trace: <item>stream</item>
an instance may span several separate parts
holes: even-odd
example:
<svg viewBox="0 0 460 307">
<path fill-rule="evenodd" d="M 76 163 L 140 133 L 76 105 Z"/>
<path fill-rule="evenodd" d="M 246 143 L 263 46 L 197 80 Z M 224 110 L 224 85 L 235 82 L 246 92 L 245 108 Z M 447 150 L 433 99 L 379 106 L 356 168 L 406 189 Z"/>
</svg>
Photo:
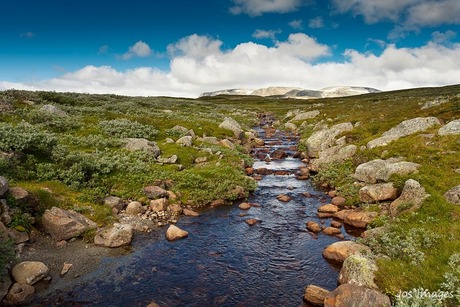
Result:
<svg viewBox="0 0 460 307">
<path fill-rule="evenodd" d="M 266 136 L 264 129 L 258 128 L 259 136 L 265 140 L 265 146 L 254 149 L 254 157 L 261 157 L 280 148 L 285 149 L 288 155 L 285 159 L 267 162 L 263 159 L 256 159 L 253 169 L 264 168 L 275 171 L 286 171 L 287 175 L 264 175 L 258 183 L 258 188 L 247 201 L 258 205 L 246 211 L 239 209 L 237 204 L 202 211 L 200 217 L 181 217 L 176 226 L 189 232 L 188 238 L 172 242 L 165 240 L 166 228 L 147 234 L 139 234 L 133 242 L 132 253 L 122 257 L 104 259 L 97 270 L 81 277 L 72 290 L 55 292 L 42 299 L 39 304 L 61 306 L 146 306 L 153 301 L 162 306 L 306 306 L 302 299 L 305 287 L 311 283 L 332 291 L 337 285 L 338 270 L 322 258 L 323 248 L 340 239 L 320 233 L 316 236 L 306 231 L 305 222 L 309 220 L 320 221 L 316 216 L 317 207 L 330 201 L 329 197 L 314 188 L 309 180 L 296 180 L 295 173 L 303 163 L 298 159 L 292 157 L 297 140 L 278 131 Z M 280 193 L 293 197 L 290 202 L 281 202 L 276 198 Z M 251 218 L 259 221 L 253 227 L 244 222 Z M 344 238 L 351 238 L 343 228 Z M 308 191 L 313 197 L 303 196 Z M 326 226 L 331 222 L 327 219 Z"/>
</svg>

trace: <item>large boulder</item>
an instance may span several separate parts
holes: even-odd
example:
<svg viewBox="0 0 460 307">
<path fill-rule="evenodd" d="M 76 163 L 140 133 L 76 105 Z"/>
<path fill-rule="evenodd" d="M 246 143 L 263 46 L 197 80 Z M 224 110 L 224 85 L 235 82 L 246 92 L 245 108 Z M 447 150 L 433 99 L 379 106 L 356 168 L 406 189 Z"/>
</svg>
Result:
<svg viewBox="0 0 460 307">
<path fill-rule="evenodd" d="M 116 223 L 110 228 L 103 229 L 98 231 L 94 239 L 94 244 L 107 247 L 118 247 L 130 244 L 132 240 L 133 236 L 133 229 L 131 225 L 123 224 L 118 224 Z"/>
<path fill-rule="evenodd" d="M 361 202 L 373 203 L 381 201 L 389 200 L 393 200 L 397 198 L 397 189 L 393 185 L 393 183 L 382 183 L 378 184 L 363 186 L 359 191 L 359 197 Z"/>
<path fill-rule="evenodd" d="M 49 269 L 44 263 L 36 261 L 25 261 L 18 264 L 13 268 L 11 273 L 14 281 L 18 283 L 32 285 L 46 277 L 49 273 Z"/>
<path fill-rule="evenodd" d="M 323 257 L 329 260 L 342 263 L 344 262 L 346 258 L 352 255 L 357 254 L 370 252 L 370 249 L 366 246 L 362 244 L 351 241 L 340 241 L 332 244 L 327 247 L 323 250 Z"/>
<path fill-rule="evenodd" d="M 168 204 L 168 200 L 165 198 L 158 198 L 160 199 L 150 200 L 149 202 L 149 206 L 151 211 L 156 212 L 165 211 L 167 208 Z"/>
<path fill-rule="evenodd" d="M 436 125 L 440 125 L 442 123 L 435 117 L 419 117 L 404 121 L 382 134 L 382 137 L 369 142 L 367 145 L 368 148 L 373 148 L 386 145 L 391 142 L 403 137 L 414 134 L 419 132 L 424 131 Z"/>
<path fill-rule="evenodd" d="M 142 213 L 144 212 L 144 210 L 141 203 L 136 201 L 133 201 L 129 203 L 126 208 L 126 214 L 132 216 L 137 216 Z"/>
<path fill-rule="evenodd" d="M 321 231 L 321 226 L 317 223 L 313 221 L 308 221 L 306 224 L 306 228 L 310 231 L 314 233 L 317 233 Z"/>
<path fill-rule="evenodd" d="M 17 204 L 23 204 L 27 203 L 30 197 L 30 195 L 28 191 L 20 187 L 12 187 L 9 189 L 9 193 L 10 195 L 14 200 Z"/>
<path fill-rule="evenodd" d="M 372 289 L 353 284 L 343 284 L 327 295 L 324 301 L 324 307 L 356 307 L 360 306 L 365 307 L 366 306 L 378 307 L 391 306 L 391 303 L 389 297 L 385 295 L 374 289 Z"/>
<path fill-rule="evenodd" d="M 438 134 L 442 136 L 447 135 L 456 135 L 460 134 L 460 120 L 453 120 L 444 126 L 439 129 Z"/>
<path fill-rule="evenodd" d="M 241 137 L 245 134 L 244 133 L 241 127 L 238 122 L 236 122 L 233 118 L 229 117 L 226 117 L 223 122 L 219 125 L 219 128 L 230 130 L 234 133 L 234 136 L 238 139 L 243 138 Z"/>
<path fill-rule="evenodd" d="M 357 151 L 357 145 L 347 145 L 345 146 L 337 145 L 320 152 L 318 159 L 314 159 L 311 163 L 311 169 L 314 171 L 319 171 L 323 167 L 328 164 L 339 162 L 342 162 L 353 157 Z"/>
<path fill-rule="evenodd" d="M 9 183 L 7 179 L 5 177 L 1 176 L 0 177 L 0 197 L 4 195 L 9 189 Z"/>
<path fill-rule="evenodd" d="M 388 181 L 392 175 L 399 175 L 401 176 L 416 173 L 420 166 L 421 165 L 416 163 L 404 161 L 399 161 L 401 162 L 389 163 L 375 175 L 378 182 L 388 182 Z"/>
<path fill-rule="evenodd" d="M 403 161 L 397 158 L 391 158 L 386 160 L 378 159 L 367 162 L 359 165 L 356 169 L 354 174 L 354 178 L 362 182 L 374 184 L 378 182 L 387 182 L 392 175 L 405 175 L 416 172 L 420 165 L 415 163 Z"/>
<path fill-rule="evenodd" d="M 447 191 L 444 195 L 444 199 L 445 197 L 446 201 L 452 204 L 460 205 L 460 185 L 458 185 Z"/>
<path fill-rule="evenodd" d="M 426 193 L 425 188 L 418 182 L 412 179 L 408 179 L 405 183 L 403 190 L 399 198 L 392 202 L 390 206 L 390 213 L 393 217 L 397 215 L 402 212 L 412 212 L 418 210 L 428 196 Z"/>
<path fill-rule="evenodd" d="M 81 214 L 75 211 L 71 210 L 66 210 L 55 207 L 45 210 L 45 211 L 42 217 L 42 221 L 45 231 L 51 235 L 54 240 L 58 241 L 67 240 L 76 237 L 84 232 L 89 229 L 93 229 L 97 228 L 97 224 L 87 218 Z"/>
<path fill-rule="evenodd" d="M 320 111 L 316 110 L 312 110 L 314 111 L 303 112 L 299 113 L 293 118 L 289 121 L 302 121 L 315 118 L 316 117 L 320 114 Z"/>
<path fill-rule="evenodd" d="M 318 157 L 320 152 L 335 145 L 337 135 L 338 136 L 344 132 L 353 130 L 353 125 L 350 123 L 341 123 L 328 128 L 323 129 L 315 132 L 306 140 L 304 142 L 306 146 L 308 155 L 310 157 Z"/>
<path fill-rule="evenodd" d="M 170 225 L 166 232 L 166 237 L 168 241 L 173 241 L 184 238 L 188 236 L 188 232 L 183 230 L 178 227 L 174 225 Z"/>
<path fill-rule="evenodd" d="M 369 223 L 379 215 L 375 212 L 351 212 L 345 216 L 343 220 L 345 224 L 349 225 L 356 228 L 366 228 Z"/>
<path fill-rule="evenodd" d="M 315 285 L 308 285 L 305 289 L 304 296 L 303 298 L 305 302 L 318 306 L 323 306 L 324 304 L 324 300 L 326 296 L 331 292 L 327 290 L 322 288 Z"/>
<path fill-rule="evenodd" d="M 10 289 L 8 293 L 4 299 L 2 303 L 3 303 L 7 306 L 22 306 L 26 305 L 32 301 L 35 295 L 35 288 L 32 286 L 27 284 L 15 283 Z"/>
<path fill-rule="evenodd" d="M 125 138 L 124 141 L 125 143 L 124 148 L 131 151 L 144 151 L 152 155 L 156 158 L 160 155 L 161 151 L 156 142 L 150 141 L 144 138 Z"/>
<path fill-rule="evenodd" d="M 352 255 L 346 258 L 341 269 L 338 280 L 340 284 L 355 284 L 361 286 L 378 289 L 378 288 L 374 281 L 375 275 L 377 268 L 375 261 L 361 255 Z"/>
</svg>

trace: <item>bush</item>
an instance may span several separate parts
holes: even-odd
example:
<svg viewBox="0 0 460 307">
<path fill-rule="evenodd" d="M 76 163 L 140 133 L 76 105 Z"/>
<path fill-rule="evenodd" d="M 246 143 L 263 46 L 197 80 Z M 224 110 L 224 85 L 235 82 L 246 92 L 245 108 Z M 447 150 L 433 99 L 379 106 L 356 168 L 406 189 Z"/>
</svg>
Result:
<svg viewBox="0 0 460 307">
<path fill-rule="evenodd" d="M 31 125 L 26 123 L 22 123 L 16 126 L 6 123 L 0 123 L 0 150 L 5 151 L 17 151 L 31 153 L 50 153 L 57 143 L 57 140 L 54 135 L 42 131 Z"/>
<path fill-rule="evenodd" d="M 3 276 L 4 270 L 9 263 L 13 260 L 15 255 L 14 248 L 14 244 L 12 240 L 8 238 L 6 234 L 0 233 L 0 278 L 4 277 Z"/>
<path fill-rule="evenodd" d="M 123 138 L 139 138 L 154 139 L 159 131 L 152 127 L 148 125 L 144 125 L 138 122 L 125 119 L 115 119 L 113 120 L 103 121 L 99 122 L 99 127 L 107 134 L 114 137 Z"/>
</svg>

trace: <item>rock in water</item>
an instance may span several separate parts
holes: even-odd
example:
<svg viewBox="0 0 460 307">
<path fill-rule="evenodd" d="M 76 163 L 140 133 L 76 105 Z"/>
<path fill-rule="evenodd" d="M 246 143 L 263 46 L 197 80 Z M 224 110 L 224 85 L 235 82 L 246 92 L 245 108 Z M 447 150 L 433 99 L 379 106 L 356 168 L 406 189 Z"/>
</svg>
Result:
<svg viewBox="0 0 460 307">
<path fill-rule="evenodd" d="M 35 261 L 25 261 L 18 264 L 13 268 L 12 273 L 13 278 L 17 283 L 24 284 L 32 285 L 46 277 L 49 273 L 49 269 L 44 263 Z"/>
<path fill-rule="evenodd" d="M 314 233 L 317 233 L 321 231 L 321 226 L 317 223 L 313 221 L 308 221 L 306 224 L 306 228 L 310 231 Z"/>
<path fill-rule="evenodd" d="M 324 304 L 324 300 L 326 297 L 330 292 L 330 291 L 314 285 L 310 285 L 306 287 L 303 299 L 308 303 L 319 306 L 323 306 Z"/>
<path fill-rule="evenodd" d="M 168 241 L 173 241 L 187 237 L 189 233 L 186 231 L 185 231 L 174 225 L 170 225 L 166 232 L 166 237 Z"/>
<path fill-rule="evenodd" d="M 340 241 L 332 244 L 325 248 L 323 252 L 323 257 L 330 260 L 342 263 L 348 257 L 355 254 L 359 254 L 362 252 L 370 252 L 370 250 L 367 246 L 351 241 Z"/>
<path fill-rule="evenodd" d="M 96 235 L 93 242 L 97 245 L 108 247 L 118 247 L 130 244 L 132 240 L 133 234 L 133 230 L 131 225 L 123 224 L 114 224 L 113 227 L 100 230 Z"/>
</svg>

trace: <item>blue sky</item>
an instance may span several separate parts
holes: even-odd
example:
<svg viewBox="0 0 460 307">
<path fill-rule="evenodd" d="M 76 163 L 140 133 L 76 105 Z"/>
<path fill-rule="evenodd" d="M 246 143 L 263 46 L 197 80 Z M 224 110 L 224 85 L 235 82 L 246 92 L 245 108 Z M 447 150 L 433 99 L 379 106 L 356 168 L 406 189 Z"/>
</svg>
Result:
<svg viewBox="0 0 460 307">
<path fill-rule="evenodd" d="M 460 83 L 460 0 L 174 0 L 162 1 L 130 0 L 0 0 L 0 90 L 9 88 L 137 95 L 161 95 L 195 97 L 202 92 L 228 88 L 257 88 L 269 86 L 295 86 L 310 89 L 339 85 L 367 86 L 385 90 L 425 86 L 436 86 Z"/>
</svg>

